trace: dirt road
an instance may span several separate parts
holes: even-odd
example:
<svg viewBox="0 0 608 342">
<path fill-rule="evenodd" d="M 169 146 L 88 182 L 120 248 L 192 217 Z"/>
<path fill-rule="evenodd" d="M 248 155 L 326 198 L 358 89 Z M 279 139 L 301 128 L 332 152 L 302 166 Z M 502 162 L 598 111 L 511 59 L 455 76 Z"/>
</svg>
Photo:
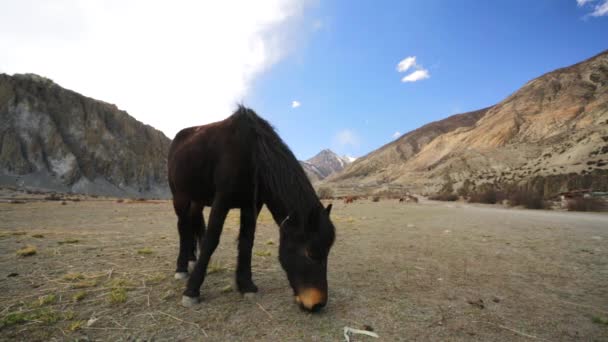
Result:
<svg viewBox="0 0 608 342">
<path fill-rule="evenodd" d="M 260 216 L 253 258 L 254 278 L 261 291 L 255 299 L 245 299 L 233 290 L 238 212 L 231 212 L 202 292 L 204 301 L 193 310 L 179 306 L 183 282 L 172 279 L 178 243 L 174 217 L 169 201 L 119 202 L 112 200 L 85 200 L 64 205 L 57 201 L 18 204 L 0 203 L 0 340 L 36 340 L 88 338 L 98 340 L 153 340 L 342 341 L 344 326 L 373 329 L 383 341 L 527 341 L 608 340 L 608 215 L 507 209 L 464 204 L 428 202 L 414 205 L 385 200 L 375 203 L 367 201 L 351 204 L 335 203 L 332 213 L 338 237 L 329 259 L 330 302 L 321 314 L 313 315 L 299 311 L 277 259 L 278 230 L 265 210 Z M 32 245 L 37 252 L 30 256 L 17 256 L 17 250 Z M 350 341 L 370 341 L 374 338 L 357 335 Z"/>
</svg>

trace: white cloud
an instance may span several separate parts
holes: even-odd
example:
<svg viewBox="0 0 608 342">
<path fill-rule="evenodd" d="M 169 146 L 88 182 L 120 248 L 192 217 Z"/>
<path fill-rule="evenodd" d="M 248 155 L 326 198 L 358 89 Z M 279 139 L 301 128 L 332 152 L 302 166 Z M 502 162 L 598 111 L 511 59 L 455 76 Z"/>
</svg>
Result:
<svg viewBox="0 0 608 342">
<path fill-rule="evenodd" d="M 395 139 L 400 137 L 401 136 L 401 132 L 397 131 L 394 133 L 393 133 L 392 137 Z"/>
<path fill-rule="evenodd" d="M 351 146 L 354 147 L 358 147 L 360 143 L 360 140 L 357 134 L 353 131 L 349 129 L 344 129 L 337 133 L 334 139 L 335 143 L 336 143 L 341 147 Z"/>
<path fill-rule="evenodd" d="M 430 76 L 427 69 L 421 69 L 417 70 L 402 78 L 401 82 L 415 82 L 426 79 L 430 78 Z"/>
<path fill-rule="evenodd" d="M 175 2 L 137 0 L 131 1 L 108 0 L 24 0 L 20 1 L 3 1 L 0 13 L 0 64 L 6 73 L 36 73 L 52 79 L 63 86 L 104 101 L 114 103 L 138 119 L 159 128 L 171 138 L 180 128 L 216 121 L 228 116 L 239 102 L 246 96 L 255 77 L 281 59 L 289 50 L 298 46 L 296 32 L 301 32 L 294 26 L 301 24 L 299 20 L 309 1 L 283 0 L 248 1 L 230 0 L 213 2 L 190 0 Z"/>
<path fill-rule="evenodd" d="M 299 101 L 293 100 L 295 101 L 292 101 L 291 107 L 293 108 L 297 108 L 301 106 L 301 103 Z"/>
<path fill-rule="evenodd" d="M 397 66 L 397 71 L 399 72 L 403 72 L 407 71 L 410 67 L 412 67 L 416 65 L 416 58 L 415 56 L 411 56 L 409 57 L 408 57 L 399 62 Z"/>
<path fill-rule="evenodd" d="M 600 16 L 604 16 L 608 15 L 608 0 L 605 0 L 604 2 L 600 4 L 595 6 L 594 10 L 591 14 L 591 16 L 595 16 L 596 17 Z"/>
<path fill-rule="evenodd" d="M 408 70 L 413 67 L 413 68 L 417 69 L 408 75 L 402 78 L 402 82 L 415 82 L 421 80 L 426 79 L 430 77 L 428 70 L 423 68 L 424 67 L 416 62 L 416 56 L 409 56 L 399 62 L 396 68 L 398 72 L 404 72 Z"/>
<path fill-rule="evenodd" d="M 601 0 L 601 2 L 600 3 L 593 6 L 593 11 L 588 15 L 596 17 L 604 16 L 608 15 L 608 0 Z M 577 5 L 580 7 L 590 4 L 594 2 L 597 2 L 599 0 L 577 0 Z"/>
</svg>

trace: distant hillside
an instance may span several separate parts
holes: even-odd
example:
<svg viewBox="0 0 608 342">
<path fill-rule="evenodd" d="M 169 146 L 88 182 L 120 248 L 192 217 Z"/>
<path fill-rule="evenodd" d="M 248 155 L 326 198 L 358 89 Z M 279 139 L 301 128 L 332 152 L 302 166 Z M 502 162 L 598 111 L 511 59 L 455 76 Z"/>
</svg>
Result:
<svg viewBox="0 0 608 342">
<path fill-rule="evenodd" d="M 341 171 L 348 165 L 351 163 L 354 158 L 340 156 L 328 149 L 324 149 L 313 157 L 305 161 L 299 161 L 311 181 L 316 182 L 324 179 L 331 175 Z"/>
<path fill-rule="evenodd" d="M 33 74 L 13 75 L 0 74 L 0 184 L 60 191 L 119 196 L 166 197 L 170 195 L 166 179 L 166 158 L 170 141 L 163 133 L 136 120 L 114 105 L 92 99 L 61 87 L 50 80 Z"/>
<path fill-rule="evenodd" d="M 373 189 L 391 184 L 403 186 L 413 191 L 423 193 L 434 193 L 446 188 L 458 189 L 466 179 L 477 185 L 488 183 L 524 183 L 539 178 L 555 179 L 559 184 L 550 185 L 555 191 L 569 187 L 591 185 L 596 174 L 604 180 L 607 174 L 608 150 L 608 52 L 604 52 L 583 62 L 551 72 L 529 82 L 497 105 L 477 111 L 452 116 L 417 129 L 359 159 L 339 173 L 326 180 L 326 184 L 349 189 Z M 576 176 L 582 176 L 589 181 L 568 185 L 569 179 Z"/>
</svg>

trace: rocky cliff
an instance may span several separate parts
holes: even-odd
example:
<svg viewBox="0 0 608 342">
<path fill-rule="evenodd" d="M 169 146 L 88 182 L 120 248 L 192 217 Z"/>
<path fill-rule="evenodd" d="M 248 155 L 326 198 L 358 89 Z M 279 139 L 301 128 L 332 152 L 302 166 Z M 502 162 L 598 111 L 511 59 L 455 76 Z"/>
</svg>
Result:
<svg viewBox="0 0 608 342">
<path fill-rule="evenodd" d="M 46 78 L 32 74 L 0 75 L 0 184 L 60 191 L 118 196 L 167 197 L 169 193 L 166 177 L 166 161 L 170 140 L 161 132 L 136 120 L 114 105 L 92 99 L 63 88 Z"/>
</svg>

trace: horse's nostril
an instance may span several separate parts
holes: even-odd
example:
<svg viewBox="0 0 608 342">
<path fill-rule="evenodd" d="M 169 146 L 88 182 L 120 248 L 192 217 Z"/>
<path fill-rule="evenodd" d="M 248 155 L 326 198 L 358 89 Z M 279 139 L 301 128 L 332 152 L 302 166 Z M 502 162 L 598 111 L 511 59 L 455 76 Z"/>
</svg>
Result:
<svg viewBox="0 0 608 342">
<path fill-rule="evenodd" d="M 304 310 L 305 311 L 315 313 L 315 312 L 319 312 L 326 304 L 324 301 L 323 303 L 319 303 L 315 304 L 311 307 L 308 307 L 300 303 L 300 309 Z"/>
<path fill-rule="evenodd" d="M 321 310 L 326 304 L 325 302 L 321 302 L 323 303 L 318 303 L 314 305 L 310 311 L 313 312 L 317 312 Z"/>
</svg>

